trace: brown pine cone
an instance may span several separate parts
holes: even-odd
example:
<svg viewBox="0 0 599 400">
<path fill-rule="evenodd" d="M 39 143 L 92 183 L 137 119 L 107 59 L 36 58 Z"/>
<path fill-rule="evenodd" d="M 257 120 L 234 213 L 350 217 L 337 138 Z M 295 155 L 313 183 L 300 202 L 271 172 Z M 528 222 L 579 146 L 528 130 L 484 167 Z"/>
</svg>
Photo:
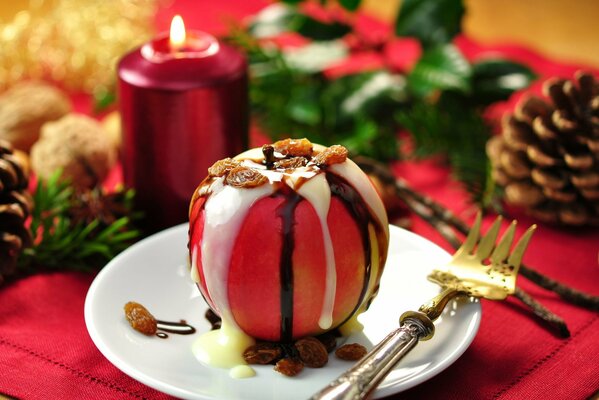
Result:
<svg viewBox="0 0 599 400">
<path fill-rule="evenodd" d="M 13 274 L 16 268 L 17 259 L 22 250 L 32 244 L 31 234 L 25 225 L 26 220 L 32 209 L 33 203 L 32 198 L 27 190 L 28 182 L 28 175 L 21 165 L 21 161 L 14 155 L 12 146 L 8 142 L 0 140 L 0 284 L 4 279 L 4 277 Z"/>
<path fill-rule="evenodd" d="M 487 151 L 493 167 L 493 177 L 498 185 L 503 187 L 505 203 L 524 208 L 530 215 L 546 222 L 577 226 L 586 225 L 599 225 L 599 84 L 591 74 L 578 71 L 573 80 L 551 78 L 543 84 L 545 99 L 533 96 L 526 96 L 517 104 L 515 112 L 503 118 L 502 135 L 493 137 L 487 144 Z"/>
</svg>

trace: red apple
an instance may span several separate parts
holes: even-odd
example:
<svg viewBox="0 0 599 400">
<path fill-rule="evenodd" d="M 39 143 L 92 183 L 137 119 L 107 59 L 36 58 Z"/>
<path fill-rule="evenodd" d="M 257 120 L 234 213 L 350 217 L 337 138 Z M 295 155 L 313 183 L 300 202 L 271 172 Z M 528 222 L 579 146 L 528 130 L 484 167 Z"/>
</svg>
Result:
<svg viewBox="0 0 599 400">
<path fill-rule="evenodd" d="M 339 148 L 334 149 L 335 158 L 328 155 L 329 150 L 320 146 L 298 156 L 295 148 L 276 146 L 274 156 L 255 148 L 239 156 L 224 168 L 212 168 L 211 175 L 198 188 L 190 206 L 190 254 L 199 289 L 211 308 L 252 337 L 270 341 L 288 341 L 325 332 L 338 326 L 366 307 L 375 295 L 387 253 L 388 231 L 386 216 L 381 202 L 365 174 L 345 156 L 339 157 Z M 234 178 L 243 175 L 242 185 Z"/>
</svg>

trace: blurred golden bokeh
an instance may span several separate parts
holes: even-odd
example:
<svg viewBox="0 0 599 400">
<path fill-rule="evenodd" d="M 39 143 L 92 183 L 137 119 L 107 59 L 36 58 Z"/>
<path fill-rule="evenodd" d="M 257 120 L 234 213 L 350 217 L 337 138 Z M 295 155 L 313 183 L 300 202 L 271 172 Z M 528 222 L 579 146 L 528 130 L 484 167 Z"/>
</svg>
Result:
<svg viewBox="0 0 599 400">
<path fill-rule="evenodd" d="M 63 84 L 67 89 L 91 93 L 113 84 L 116 62 L 123 53 L 147 40 L 152 35 L 154 18 L 157 8 L 158 0 L 106 0 L 100 1 L 78 0 L 18 0 L 0 2 L 0 42 L 2 49 L 0 53 L 0 90 L 21 79 L 29 79 L 48 78 Z"/>
</svg>

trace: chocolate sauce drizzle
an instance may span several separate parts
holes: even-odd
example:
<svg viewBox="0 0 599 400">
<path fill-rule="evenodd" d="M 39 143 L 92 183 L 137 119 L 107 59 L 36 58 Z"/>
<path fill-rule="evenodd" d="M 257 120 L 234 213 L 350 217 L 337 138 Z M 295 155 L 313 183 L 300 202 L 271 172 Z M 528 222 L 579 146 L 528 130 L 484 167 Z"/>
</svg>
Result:
<svg viewBox="0 0 599 400">
<path fill-rule="evenodd" d="M 280 301 L 281 309 L 280 342 L 291 342 L 293 335 L 293 265 L 292 260 L 294 245 L 295 209 L 303 198 L 294 191 L 284 190 L 276 194 L 285 196 L 285 200 L 277 211 L 277 215 L 282 219 L 282 229 L 283 241 L 280 260 Z M 368 208 L 363 198 L 352 185 L 343 178 L 330 172 L 326 172 L 326 177 L 331 190 L 331 195 L 340 199 L 356 222 L 360 229 L 365 260 L 365 269 L 362 288 L 359 297 L 353 310 L 348 319 L 355 314 L 363 303 L 372 277 L 371 242 L 368 227 L 369 223 L 373 223 L 380 246 L 385 239 L 384 230 Z M 381 257 L 380 261 L 382 266 L 385 260 Z M 367 299 L 367 307 L 372 299 Z M 374 288 L 375 293 L 379 288 Z"/>
<path fill-rule="evenodd" d="M 280 261 L 280 303 L 281 307 L 280 340 L 283 342 L 288 342 L 292 340 L 293 332 L 293 297 L 294 293 L 293 286 L 293 267 L 292 258 L 294 247 L 295 210 L 302 197 L 292 190 L 284 194 L 285 198 L 284 202 L 277 211 L 277 215 L 282 219 L 282 228 L 283 240 Z"/>
<path fill-rule="evenodd" d="M 164 339 L 168 338 L 168 334 L 166 332 L 173 334 L 186 335 L 195 334 L 196 330 L 193 326 L 189 325 L 185 320 L 181 320 L 178 322 L 173 322 L 167 321 L 157 320 L 157 329 L 159 330 L 156 334 L 157 337 Z"/>
<path fill-rule="evenodd" d="M 327 171 L 326 178 L 329 184 L 332 196 L 339 198 L 353 217 L 357 225 L 360 229 L 365 260 L 365 271 L 363 281 L 363 285 L 356 305 L 350 314 L 350 318 L 356 313 L 363 302 L 366 295 L 371 277 L 372 267 L 371 253 L 372 253 L 371 243 L 368 228 L 369 223 L 375 220 L 368 209 L 362 197 L 351 184 L 341 177 Z"/>
</svg>

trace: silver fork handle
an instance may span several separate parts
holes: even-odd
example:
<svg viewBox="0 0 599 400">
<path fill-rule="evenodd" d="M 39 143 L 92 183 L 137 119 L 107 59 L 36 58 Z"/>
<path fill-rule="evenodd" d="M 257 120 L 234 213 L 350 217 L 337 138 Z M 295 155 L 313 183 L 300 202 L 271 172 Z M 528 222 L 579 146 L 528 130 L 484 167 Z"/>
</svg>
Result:
<svg viewBox="0 0 599 400">
<path fill-rule="evenodd" d="M 420 318 L 409 317 L 403 318 L 401 326 L 386 337 L 369 352 L 364 358 L 311 398 L 311 400 L 354 400 L 365 399 L 378 385 L 398 362 L 417 345 L 420 339 L 428 339 L 433 335 L 434 327 L 430 321 L 430 325 L 422 322 Z"/>
</svg>

